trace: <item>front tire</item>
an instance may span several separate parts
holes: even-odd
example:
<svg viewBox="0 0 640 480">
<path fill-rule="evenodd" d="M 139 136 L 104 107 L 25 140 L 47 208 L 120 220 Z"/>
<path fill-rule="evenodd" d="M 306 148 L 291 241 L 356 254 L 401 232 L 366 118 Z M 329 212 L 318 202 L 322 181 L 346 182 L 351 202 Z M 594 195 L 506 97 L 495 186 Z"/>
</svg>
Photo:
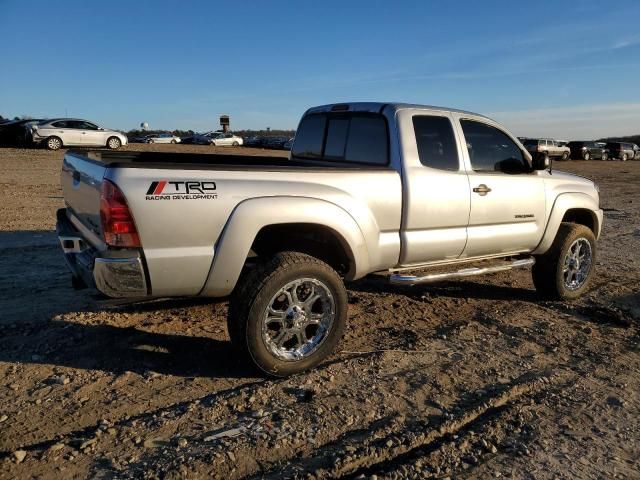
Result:
<svg viewBox="0 0 640 480">
<path fill-rule="evenodd" d="M 623 153 L 621 157 L 621 161 L 625 162 L 626 161 L 628 160 L 628 155 L 627 153 Z"/>
<path fill-rule="evenodd" d="M 596 242 L 594 234 L 589 228 L 583 225 L 563 222 L 550 249 L 545 254 L 536 256 L 536 262 L 532 269 L 533 282 L 539 294 L 546 298 L 560 300 L 571 300 L 579 297 L 588 290 L 595 269 L 596 253 Z"/>
<path fill-rule="evenodd" d="M 332 353 L 343 334 L 347 316 L 347 293 L 341 278 L 330 266 L 314 257 L 296 252 L 281 252 L 251 270 L 238 283 L 231 298 L 227 323 L 231 341 L 242 354 L 261 370 L 270 376 L 283 377 L 304 371 L 317 365 Z"/>
<path fill-rule="evenodd" d="M 234 147 L 238 147 L 239 145 L 240 144 L 236 141 L 234 141 L 232 145 Z"/>
<path fill-rule="evenodd" d="M 569 158 L 569 153 L 567 152 L 563 152 L 561 159 L 563 161 L 567 161 Z"/>
<path fill-rule="evenodd" d="M 58 150 L 63 147 L 63 143 L 62 141 L 59 137 L 53 136 L 46 138 L 45 144 L 46 148 L 50 150 Z"/>
<path fill-rule="evenodd" d="M 602 154 L 602 161 L 608 161 L 609 159 L 608 155 L 606 152 Z"/>
<path fill-rule="evenodd" d="M 583 156 L 583 160 L 588 161 L 590 160 L 591 156 L 590 152 L 585 152 Z"/>
<path fill-rule="evenodd" d="M 115 137 L 110 137 L 107 141 L 106 146 L 110 149 L 114 150 L 120 148 L 121 144 L 121 140 L 119 138 Z"/>
</svg>

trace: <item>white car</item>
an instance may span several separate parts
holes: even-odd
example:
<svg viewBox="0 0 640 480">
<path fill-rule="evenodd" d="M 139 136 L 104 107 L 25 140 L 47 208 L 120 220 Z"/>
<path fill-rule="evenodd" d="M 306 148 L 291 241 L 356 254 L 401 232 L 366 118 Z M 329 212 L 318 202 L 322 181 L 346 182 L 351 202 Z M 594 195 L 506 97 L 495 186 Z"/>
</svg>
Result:
<svg viewBox="0 0 640 480">
<path fill-rule="evenodd" d="M 239 146 L 243 145 L 243 140 L 242 138 L 231 133 L 217 133 L 216 135 L 212 135 L 211 140 L 211 145 L 218 146 Z"/>
<path fill-rule="evenodd" d="M 59 118 L 57 119 L 47 120 L 38 124 L 31 126 L 31 132 L 34 143 L 42 144 L 51 150 L 57 150 L 62 147 L 71 146 L 81 146 L 104 147 L 112 149 L 116 149 L 128 143 L 127 136 L 118 131 L 102 128 L 95 124 L 85 120 L 79 119 Z"/>
<path fill-rule="evenodd" d="M 175 144 L 181 142 L 181 138 L 174 135 L 170 133 L 163 133 L 159 134 L 149 135 L 146 138 L 146 143 L 170 144 Z"/>
</svg>

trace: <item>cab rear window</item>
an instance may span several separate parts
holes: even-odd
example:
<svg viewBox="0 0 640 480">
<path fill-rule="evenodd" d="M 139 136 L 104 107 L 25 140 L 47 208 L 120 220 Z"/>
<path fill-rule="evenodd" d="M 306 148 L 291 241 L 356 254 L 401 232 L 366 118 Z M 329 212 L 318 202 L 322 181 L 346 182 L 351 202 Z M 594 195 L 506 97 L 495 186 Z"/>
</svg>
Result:
<svg viewBox="0 0 640 480">
<path fill-rule="evenodd" d="M 382 115 L 354 113 L 354 114 L 312 114 L 304 117 L 296 133 L 296 137 L 293 147 L 292 156 L 300 158 L 331 160 L 374 165 L 388 165 L 388 134 L 386 120 Z"/>
</svg>

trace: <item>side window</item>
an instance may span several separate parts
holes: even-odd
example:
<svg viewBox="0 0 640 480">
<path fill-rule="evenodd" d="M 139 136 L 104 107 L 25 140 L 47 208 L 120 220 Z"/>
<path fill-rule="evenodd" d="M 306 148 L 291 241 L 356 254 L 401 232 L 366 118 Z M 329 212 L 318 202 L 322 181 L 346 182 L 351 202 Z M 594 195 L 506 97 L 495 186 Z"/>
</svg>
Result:
<svg viewBox="0 0 640 480">
<path fill-rule="evenodd" d="M 324 138 L 326 119 L 325 115 L 309 115 L 304 117 L 299 126 L 293 148 L 292 155 L 295 156 L 311 158 L 320 158 L 322 155 L 322 150 Z"/>
<path fill-rule="evenodd" d="M 444 170 L 458 171 L 459 167 L 459 159 L 452 124 L 448 118 L 440 116 L 433 116 L 421 115 L 413 117 L 413 123 L 419 158 L 421 163 L 427 167 Z"/>
<path fill-rule="evenodd" d="M 54 127 L 59 128 L 68 128 L 68 122 L 64 121 L 60 121 L 50 124 Z"/>
<path fill-rule="evenodd" d="M 378 116 L 374 117 L 366 116 L 354 116 L 351 119 L 345 153 L 345 160 L 351 162 L 384 165 L 388 164 L 388 137 L 386 123 L 382 117 Z"/>
<path fill-rule="evenodd" d="M 483 172 L 521 173 L 531 171 L 522 152 L 511 138 L 499 129 L 480 122 L 469 120 L 461 120 L 460 122 L 463 130 L 472 167 L 474 171 Z"/>
</svg>

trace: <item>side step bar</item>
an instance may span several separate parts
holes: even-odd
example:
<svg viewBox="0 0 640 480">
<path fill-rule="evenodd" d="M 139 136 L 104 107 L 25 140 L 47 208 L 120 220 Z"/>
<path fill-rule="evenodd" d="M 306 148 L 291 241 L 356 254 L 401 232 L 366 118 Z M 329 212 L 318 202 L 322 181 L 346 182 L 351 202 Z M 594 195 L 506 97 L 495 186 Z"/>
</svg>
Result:
<svg viewBox="0 0 640 480">
<path fill-rule="evenodd" d="M 507 264 L 480 268 L 475 267 L 463 269 L 453 272 L 426 275 L 421 277 L 408 275 L 394 274 L 390 276 L 390 283 L 398 285 L 411 285 L 431 283 L 452 279 L 506 271 L 516 268 L 523 268 L 533 265 L 536 260 L 532 257 L 514 260 Z"/>
</svg>

